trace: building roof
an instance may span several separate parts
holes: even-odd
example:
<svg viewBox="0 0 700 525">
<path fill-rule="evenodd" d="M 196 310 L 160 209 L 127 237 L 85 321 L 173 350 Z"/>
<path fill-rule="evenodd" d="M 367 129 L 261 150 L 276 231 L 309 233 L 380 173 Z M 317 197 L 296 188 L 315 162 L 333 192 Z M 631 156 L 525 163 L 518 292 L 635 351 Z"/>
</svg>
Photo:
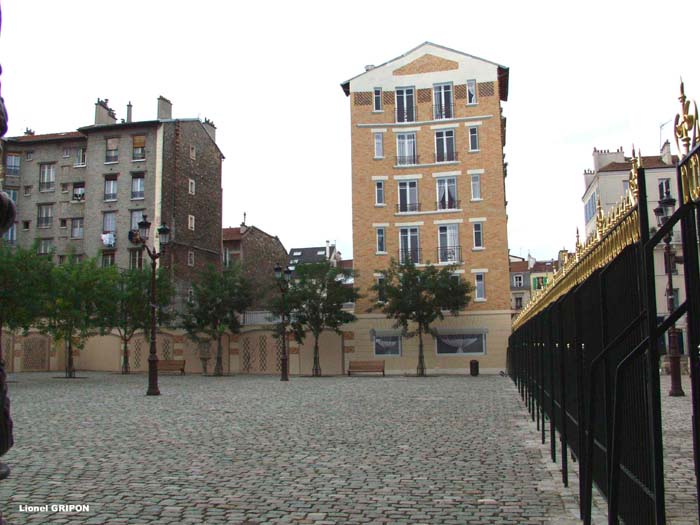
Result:
<svg viewBox="0 0 700 525">
<path fill-rule="evenodd" d="M 313 263 L 323 262 L 328 261 L 328 257 L 326 257 L 326 246 L 321 246 L 319 247 L 293 248 L 289 250 L 289 264 L 291 265 Z M 335 245 L 330 245 L 329 251 L 332 256 L 335 250 Z"/>
<path fill-rule="evenodd" d="M 500 91 L 499 95 L 501 100 L 506 101 L 508 94 L 509 72 L 509 68 L 488 60 L 453 49 L 426 41 L 401 55 L 385 62 L 374 68 L 374 69 L 382 67 L 395 61 L 403 58 L 424 46 L 429 45 L 436 47 L 471 58 L 495 65 L 498 69 L 498 76 Z M 341 83 L 341 88 L 348 97 L 350 93 L 350 82 L 355 79 L 369 72 L 365 71 Z"/>
<path fill-rule="evenodd" d="M 354 266 L 354 264 L 353 259 L 348 259 L 346 260 L 341 260 L 339 264 L 339 267 L 344 270 L 353 270 Z"/>
<path fill-rule="evenodd" d="M 241 234 L 241 227 L 229 228 L 223 228 L 222 233 L 222 241 L 232 241 L 241 240 L 242 235 Z"/>
<path fill-rule="evenodd" d="M 672 164 L 668 164 L 663 161 L 662 156 L 659 155 L 655 156 L 642 156 L 642 166 L 647 169 L 670 168 L 674 167 L 678 162 L 678 157 L 675 155 L 672 156 Z M 632 167 L 631 158 L 629 159 L 625 156 L 625 162 L 612 162 L 600 168 L 598 172 L 629 171 Z"/>
<path fill-rule="evenodd" d="M 528 270 L 528 262 L 524 260 L 522 261 L 511 261 L 510 264 L 510 272 L 527 272 Z"/>
<path fill-rule="evenodd" d="M 6 141 L 21 144 L 41 142 L 70 140 L 81 139 L 86 139 L 85 135 L 79 132 L 58 132 L 60 133 L 38 134 L 34 134 L 11 137 L 7 137 Z"/>
<path fill-rule="evenodd" d="M 536 261 L 530 270 L 532 272 L 550 273 L 558 268 L 558 261 Z"/>
</svg>

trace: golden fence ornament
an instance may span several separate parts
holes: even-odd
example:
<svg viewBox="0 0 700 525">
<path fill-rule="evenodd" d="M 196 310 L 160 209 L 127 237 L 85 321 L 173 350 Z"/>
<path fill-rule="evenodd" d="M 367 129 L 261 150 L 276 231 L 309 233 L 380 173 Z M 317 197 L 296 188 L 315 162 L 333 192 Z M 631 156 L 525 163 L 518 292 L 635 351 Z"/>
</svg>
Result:
<svg viewBox="0 0 700 525">
<path fill-rule="evenodd" d="M 687 156 L 696 146 L 700 138 L 700 124 L 698 118 L 698 108 L 694 101 L 687 99 L 684 92 L 684 84 L 681 79 L 680 89 L 681 93 L 679 99 L 681 106 L 681 112 L 675 116 L 674 129 L 675 141 L 680 156 Z M 700 156 L 696 151 L 681 167 L 681 174 L 683 198 L 684 203 L 700 200 Z"/>
</svg>

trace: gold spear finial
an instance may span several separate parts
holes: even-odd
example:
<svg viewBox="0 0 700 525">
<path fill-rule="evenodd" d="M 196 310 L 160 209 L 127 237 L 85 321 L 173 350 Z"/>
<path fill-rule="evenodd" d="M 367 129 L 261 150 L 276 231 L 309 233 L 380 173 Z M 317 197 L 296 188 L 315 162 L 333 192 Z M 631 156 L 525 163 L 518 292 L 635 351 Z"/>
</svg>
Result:
<svg viewBox="0 0 700 525">
<path fill-rule="evenodd" d="M 600 195 L 597 196 L 596 217 L 596 229 L 597 239 L 600 240 L 603 235 L 605 227 L 605 215 L 602 208 L 600 197 Z"/>
<path fill-rule="evenodd" d="M 680 92 L 679 100 L 681 104 L 681 113 L 677 114 L 674 121 L 674 136 L 677 148 L 680 153 L 687 155 L 692 148 L 697 144 L 699 132 L 698 127 L 698 110 L 694 101 L 687 99 L 684 90 L 684 84 L 681 77 L 680 86 Z M 681 151 L 681 143 L 684 151 Z"/>
</svg>

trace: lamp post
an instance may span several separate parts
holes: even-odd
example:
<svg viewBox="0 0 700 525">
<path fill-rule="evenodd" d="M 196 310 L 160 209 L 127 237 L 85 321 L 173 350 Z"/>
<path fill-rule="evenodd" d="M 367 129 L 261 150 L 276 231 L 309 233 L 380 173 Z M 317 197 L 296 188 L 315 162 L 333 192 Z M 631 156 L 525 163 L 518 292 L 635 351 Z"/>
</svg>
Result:
<svg viewBox="0 0 700 525">
<path fill-rule="evenodd" d="M 157 366 L 158 358 L 156 352 L 156 311 L 157 307 L 156 298 L 156 263 L 162 252 L 156 252 L 155 245 L 150 249 L 146 243 L 149 235 L 151 224 L 147 219 L 145 213 L 138 225 L 139 229 L 130 232 L 129 237 L 132 242 L 143 246 L 151 259 L 151 286 L 150 293 L 151 327 L 150 350 L 148 360 L 148 386 L 147 395 L 151 396 L 160 395 L 158 384 L 158 371 Z M 164 222 L 157 230 L 161 246 L 167 245 L 169 241 L 170 229 Z"/>
<path fill-rule="evenodd" d="M 681 385 L 680 362 L 680 357 L 678 345 L 678 339 L 679 335 L 674 324 L 668 329 L 668 352 L 669 368 L 671 379 L 671 387 L 669 391 L 669 396 L 683 396 L 685 395 Z M 672 230 L 664 237 L 665 249 L 664 247 L 665 268 L 667 279 L 666 294 L 668 315 L 671 315 L 675 308 L 675 297 L 672 274 L 677 260 L 675 252 L 671 247 L 672 235 Z M 672 213 L 676 203 L 675 199 L 671 197 L 669 191 L 666 191 L 664 198 L 659 201 L 659 206 L 653 210 L 657 218 L 657 223 L 660 228 L 665 224 Z"/>
<path fill-rule="evenodd" d="M 288 364 L 288 356 L 286 340 L 286 321 L 285 317 L 286 311 L 286 296 L 291 278 L 291 270 L 287 266 L 283 272 L 279 264 L 276 264 L 274 270 L 275 277 L 282 296 L 282 345 L 281 368 L 281 381 L 289 381 Z"/>
</svg>

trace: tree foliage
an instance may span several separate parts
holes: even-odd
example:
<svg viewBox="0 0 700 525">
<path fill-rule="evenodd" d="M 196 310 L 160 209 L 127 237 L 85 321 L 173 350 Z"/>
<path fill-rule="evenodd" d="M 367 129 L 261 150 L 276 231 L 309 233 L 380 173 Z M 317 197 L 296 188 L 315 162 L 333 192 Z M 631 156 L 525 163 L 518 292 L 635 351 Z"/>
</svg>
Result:
<svg viewBox="0 0 700 525">
<path fill-rule="evenodd" d="M 237 334 L 240 330 L 240 324 L 239 317 L 252 302 L 252 296 L 250 288 L 247 282 L 243 277 L 239 265 L 234 265 L 222 272 L 217 269 L 211 264 L 199 275 L 193 286 L 193 299 L 187 303 L 185 312 L 182 316 L 182 323 L 190 338 L 198 342 L 217 341 L 217 347 L 216 364 L 214 370 L 214 375 L 223 375 L 222 344 L 221 339 L 224 332 L 229 331 Z"/>
<path fill-rule="evenodd" d="M 395 327 L 401 327 L 407 336 L 419 335 L 419 359 L 417 369 L 417 376 L 426 376 L 423 345 L 423 334 L 432 333 L 432 325 L 435 321 L 443 319 L 445 310 L 455 315 L 469 304 L 471 297 L 472 285 L 454 275 L 453 267 L 443 267 L 439 269 L 432 265 L 420 270 L 410 261 L 400 265 L 393 259 L 389 268 L 380 272 L 383 277 L 370 289 L 376 293 L 375 309 L 379 309 L 395 321 Z M 408 330 L 413 324 L 416 328 L 415 333 Z"/>
</svg>

